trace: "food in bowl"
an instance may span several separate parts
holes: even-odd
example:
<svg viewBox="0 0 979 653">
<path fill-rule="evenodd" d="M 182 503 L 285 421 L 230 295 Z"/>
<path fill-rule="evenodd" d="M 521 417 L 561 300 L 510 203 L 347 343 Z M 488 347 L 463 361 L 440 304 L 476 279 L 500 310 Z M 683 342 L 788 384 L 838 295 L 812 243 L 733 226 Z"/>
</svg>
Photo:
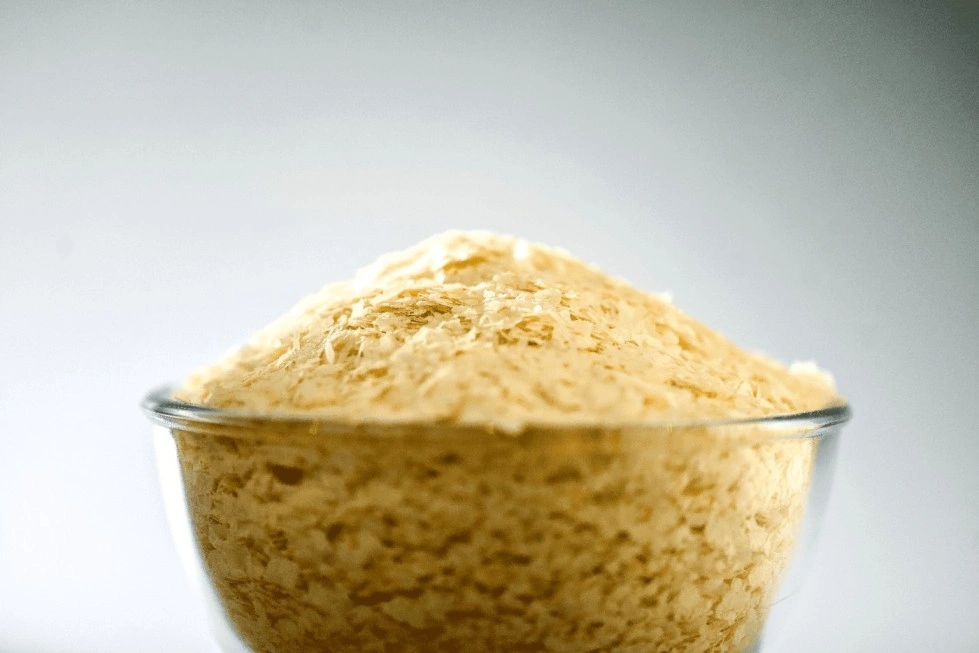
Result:
<svg viewBox="0 0 979 653">
<path fill-rule="evenodd" d="M 175 393 L 177 401 L 206 410 L 207 420 L 172 423 L 193 530 L 207 576 L 238 636 L 254 651 L 739 651 L 754 644 L 796 544 L 821 440 L 790 417 L 842 407 L 831 378 L 811 364 L 788 367 L 737 346 L 678 310 L 667 298 L 639 290 L 561 251 L 496 234 L 451 231 L 379 260 L 348 281 L 327 286 L 214 364 L 194 372 Z M 227 417 L 220 433 L 209 427 Z"/>
</svg>

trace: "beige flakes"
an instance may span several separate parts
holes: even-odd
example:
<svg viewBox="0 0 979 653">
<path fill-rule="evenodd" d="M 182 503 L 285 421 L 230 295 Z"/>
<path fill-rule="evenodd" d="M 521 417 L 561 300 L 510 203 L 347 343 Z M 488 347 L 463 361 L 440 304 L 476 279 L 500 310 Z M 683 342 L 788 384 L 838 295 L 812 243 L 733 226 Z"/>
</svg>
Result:
<svg viewBox="0 0 979 653">
<path fill-rule="evenodd" d="M 268 411 L 296 411 L 344 421 L 451 421 L 457 423 L 610 423 L 756 416 L 821 407 L 834 395 L 832 383 L 812 366 L 798 366 L 791 371 L 763 357 L 746 353 L 686 315 L 659 296 L 640 291 L 556 250 L 492 234 L 449 232 L 400 253 L 387 255 L 346 283 L 331 284 L 255 336 L 250 343 L 192 376 L 180 391 L 181 399 L 213 406 Z"/>
<path fill-rule="evenodd" d="M 177 438 L 191 511 L 207 569 L 236 629 L 255 651 L 738 651 L 754 639 L 793 549 L 818 441 L 765 439 L 756 427 L 668 429 L 666 423 L 759 416 L 819 409 L 836 400 L 832 379 L 809 363 L 791 367 L 742 350 L 671 305 L 669 298 L 641 291 L 555 249 L 487 233 L 449 232 L 380 259 L 347 282 L 330 284 L 215 364 L 193 373 L 177 394 L 189 402 L 259 413 L 292 413 L 334 423 L 329 432 L 299 440 L 267 424 L 229 439 L 178 431 Z"/>
</svg>

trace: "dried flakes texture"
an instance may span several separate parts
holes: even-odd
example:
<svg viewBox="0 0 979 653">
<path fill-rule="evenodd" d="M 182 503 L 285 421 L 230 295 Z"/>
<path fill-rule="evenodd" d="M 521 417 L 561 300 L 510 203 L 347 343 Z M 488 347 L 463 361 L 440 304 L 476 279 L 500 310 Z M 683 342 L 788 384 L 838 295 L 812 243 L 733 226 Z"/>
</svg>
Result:
<svg viewBox="0 0 979 653">
<path fill-rule="evenodd" d="M 435 652 L 550 651 L 730 652 L 744 650 L 754 641 L 791 554 L 804 507 L 817 440 L 797 439 L 747 444 L 741 436 L 696 430 L 674 433 L 639 429 L 633 432 L 520 434 L 380 437 L 329 434 L 319 444 L 282 444 L 273 437 L 223 438 L 193 433 L 177 433 L 189 505 L 205 566 L 232 623 L 253 650 L 265 653 L 406 651 Z"/>
<path fill-rule="evenodd" d="M 196 373 L 178 393 L 185 400 L 221 407 L 308 413 L 350 425 L 350 432 L 313 433 L 300 442 L 259 421 L 238 437 L 176 432 L 187 497 L 204 564 L 234 626 L 254 651 L 551 651 L 739 651 L 753 643 L 794 547 L 819 442 L 815 439 L 766 440 L 756 427 L 622 428 L 622 424 L 766 415 L 821 408 L 835 398 L 831 380 L 810 364 L 793 369 L 739 349 L 658 297 L 640 291 L 556 250 L 490 234 L 449 233 L 378 261 L 347 283 L 328 286 L 220 362 Z M 354 428 L 362 422 L 394 422 L 397 433 Z M 575 424 L 611 425 L 599 431 L 576 429 Z M 513 433 L 464 425 L 514 427 Z"/>
<path fill-rule="evenodd" d="M 643 292 L 555 249 L 489 233 L 451 232 L 431 238 L 405 251 L 384 256 L 348 282 L 332 284 L 310 297 L 221 361 L 194 374 L 180 391 L 181 399 L 217 407 L 312 413 L 344 421 L 443 421 L 514 426 L 526 423 L 624 422 L 758 416 L 822 408 L 834 395 L 832 384 L 816 367 L 799 366 L 794 372 L 770 359 L 743 351 L 657 295 Z"/>
</svg>

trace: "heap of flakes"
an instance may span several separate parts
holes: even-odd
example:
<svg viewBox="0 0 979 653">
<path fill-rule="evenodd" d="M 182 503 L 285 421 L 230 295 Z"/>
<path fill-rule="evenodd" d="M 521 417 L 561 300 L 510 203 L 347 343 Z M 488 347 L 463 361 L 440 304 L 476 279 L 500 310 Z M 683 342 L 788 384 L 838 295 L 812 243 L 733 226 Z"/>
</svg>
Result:
<svg viewBox="0 0 979 653">
<path fill-rule="evenodd" d="M 816 440 L 771 438 L 759 425 L 667 427 L 663 424 L 768 416 L 823 408 L 836 400 L 832 381 L 811 364 L 790 368 L 737 347 L 659 297 L 639 290 L 557 250 L 489 233 L 449 232 L 380 259 L 347 282 L 328 285 L 220 361 L 193 374 L 177 394 L 188 402 L 264 415 L 300 414 L 331 428 L 301 442 L 258 424 L 236 438 L 177 432 L 188 501 L 206 568 L 235 628 L 255 651 L 723 651 L 743 649 L 754 639 L 792 551 L 809 484 Z"/>
</svg>

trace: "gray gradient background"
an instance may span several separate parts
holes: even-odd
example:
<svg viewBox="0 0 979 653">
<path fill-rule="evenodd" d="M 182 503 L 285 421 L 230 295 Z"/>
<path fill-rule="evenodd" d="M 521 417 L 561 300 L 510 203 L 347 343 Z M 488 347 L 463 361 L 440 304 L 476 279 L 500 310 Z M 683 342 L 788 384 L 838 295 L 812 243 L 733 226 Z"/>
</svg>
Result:
<svg viewBox="0 0 979 653">
<path fill-rule="evenodd" d="M 979 441 L 975 414 L 979 375 L 979 68 L 975 6 L 901 3 L 600 4 L 370 5 L 275 2 L 245 4 L 19 3 L 0 3 L 0 652 L 210 652 L 206 626 L 168 538 L 146 422 L 135 406 L 145 390 L 214 357 L 327 281 L 343 277 L 378 254 L 450 227 L 487 227 L 563 246 L 646 288 L 673 291 L 677 304 L 747 346 L 787 358 L 813 358 L 834 372 L 857 412 L 845 436 L 822 543 L 791 631 L 773 651 L 979 651 Z"/>
</svg>

